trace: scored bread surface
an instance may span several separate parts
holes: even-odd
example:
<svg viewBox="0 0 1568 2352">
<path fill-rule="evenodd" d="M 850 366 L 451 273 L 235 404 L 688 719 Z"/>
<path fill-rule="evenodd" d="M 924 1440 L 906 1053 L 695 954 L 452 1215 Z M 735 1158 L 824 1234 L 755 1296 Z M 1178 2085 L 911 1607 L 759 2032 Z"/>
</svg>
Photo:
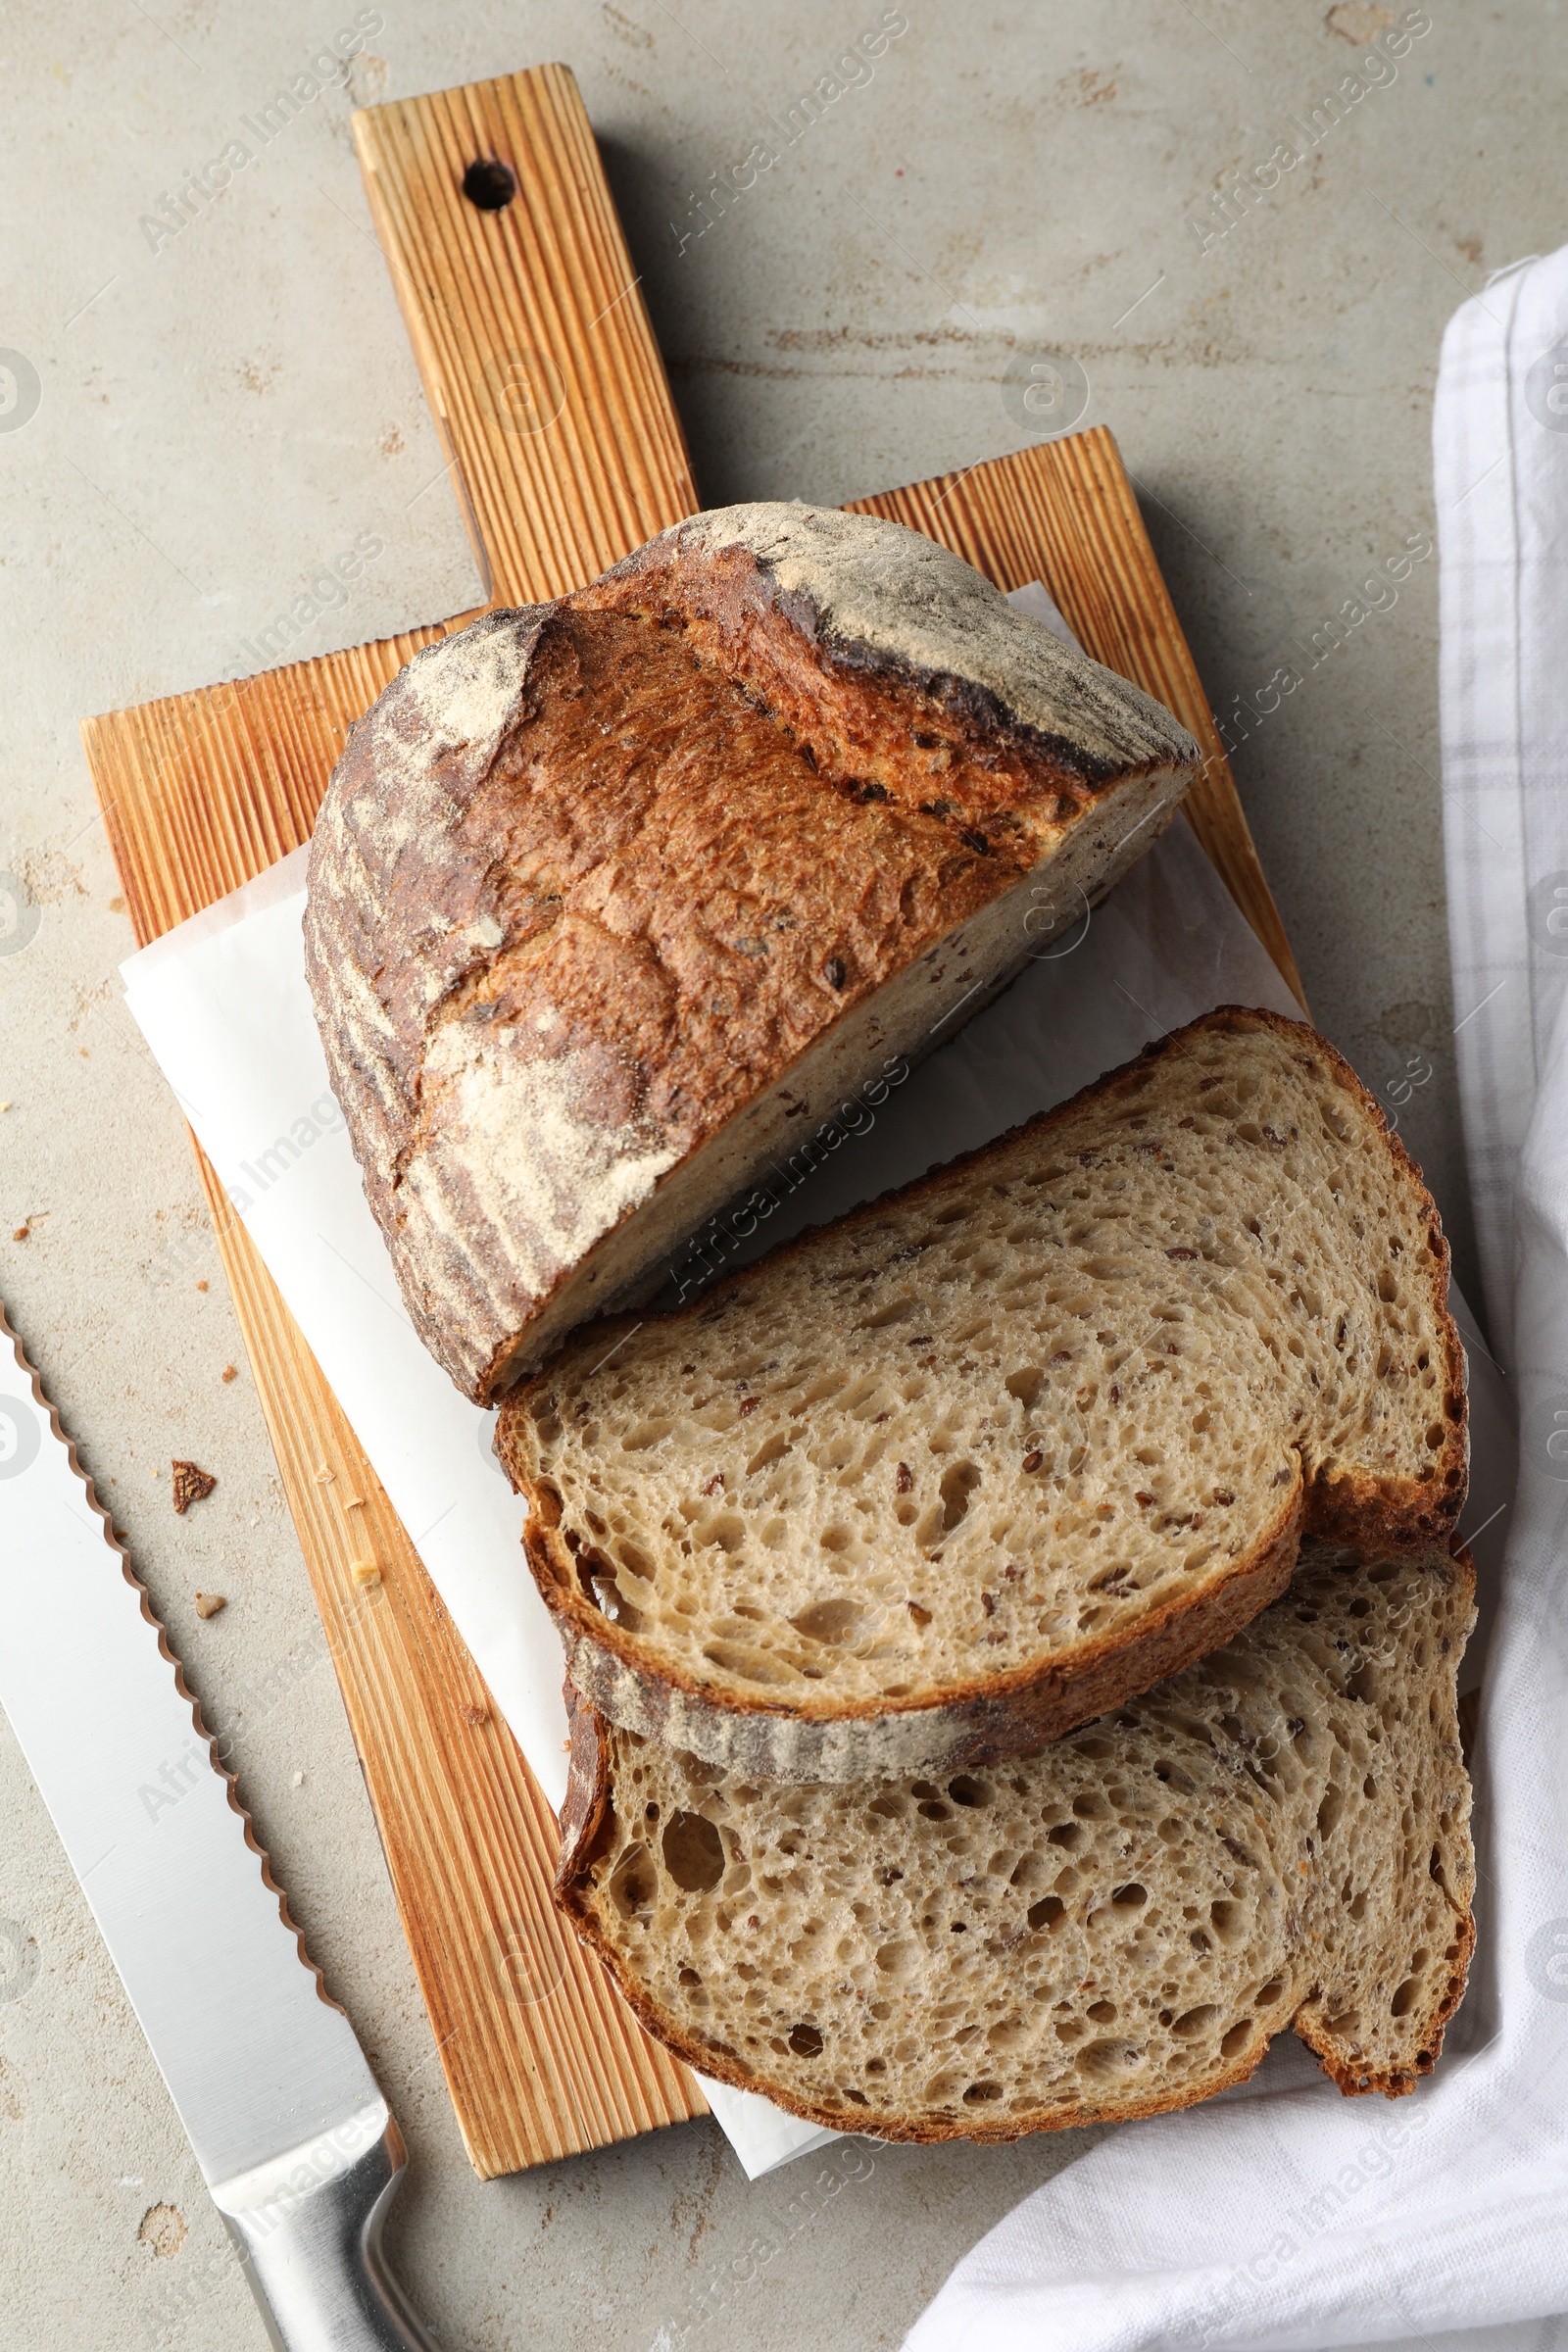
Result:
<svg viewBox="0 0 1568 2352">
<path fill-rule="evenodd" d="M 484 1402 L 584 1317 L 647 1282 L 698 1224 L 885 1069 L 949 1034 L 1154 841 L 1199 768 L 1197 746 L 1162 706 L 1041 629 L 961 560 L 901 525 L 791 504 L 706 514 L 653 541 L 592 585 L 551 605 L 494 613 L 416 656 L 352 731 L 312 837 L 306 962 L 332 1083 L 409 1309 L 429 1349 L 466 1393 Z"/>
<path fill-rule="evenodd" d="M 525 1544 L 579 1690 L 614 1722 L 743 1771 L 830 1780 L 1026 1752 L 1224 1642 L 1285 1588 L 1301 1529 L 1367 1548 L 1446 1537 L 1463 1502 L 1467 1455 L 1464 1357 L 1446 1305 L 1447 1254 L 1433 1203 L 1375 1104 L 1320 1036 L 1271 1014 L 1226 1007 L 1175 1035 L 1054 1113 L 734 1275 L 676 1315 L 590 1325 L 503 1404 L 497 1450 L 531 1506 Z"/>
<path fill-rule="evenodd" d="M 694 2066 L 830 2128 L 901 2139 L 984 2138 L 1150 2115 L 1202 2100 L 1254 2071 L 1272 2035 L 1292 2026 L 1345 2091 L 1405 2092 L 1436 2061 L 1473 1947 L 1470 1796 L 1455 1718 L 1455 1670 L 1474 1617 L 1471 1564 L 1435 1549 L 1366 1565 L 1309 1544 L 1289 1592 L 1225 1649 L 1034 1757 L 956 1776 L 804 1786 L 745 1779 L 610 1726 L 574 1700 L 572 1763 L 557 1898 L 648 2028 Z"/>
</svg>

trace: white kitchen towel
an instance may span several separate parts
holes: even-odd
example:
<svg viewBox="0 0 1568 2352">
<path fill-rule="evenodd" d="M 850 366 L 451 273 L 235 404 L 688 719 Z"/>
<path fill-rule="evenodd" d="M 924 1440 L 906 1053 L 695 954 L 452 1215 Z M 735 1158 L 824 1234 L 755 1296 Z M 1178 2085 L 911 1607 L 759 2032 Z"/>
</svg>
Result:
<svg viewBox="0 0 1568 2352">
<path fill-rule="evenodd" d="M 1435 422 L 1436 499 L 1441 538 L 1443 775 L 1450 943 L 1467 1153 L 1489 1320 L 1497 1353 L 1508 1363 L 1516 1267 L 1514 1179 L 1568 976 L 1568 260 L 1561 254 L 1500 275 L 1455 316 L 1446 339 Z"/>
<path fill-rule="evenodd" d="M 910 2352 L 1154 2352 L 1155 2347 L 1330 2347 L 1500 2325 L 1568 2311 L 1568 1016 L 1562 1009 L 1568 937 L 1568 251 L 1503 274 L 1457 314 L 1444 345 L 1433 432 L 1441 556 L 1444 804 L 1461 1095 L 1490 1321 L 1519 1404 L 1520 1455 L 1495 1617 L 1487 1645 L 1476 1769 L 1480 1940 L 1470 1987 L 1436 2074 L 1404 2101 L 1346 2100 L 1298 2056 L 1287 2069 L 1271 2058 L 1246 2095 L 1122 2130 L 1027 2200 L 968 2255 L 910 2334 Z M 1485 1363 L 1472 1337 L 1472 1388 Z M 1466 1526 L 1483 1504 L 1475 1482 Z M 1477 1472 L 1489 1469 L 1477 1428 Z"/>
</svg>

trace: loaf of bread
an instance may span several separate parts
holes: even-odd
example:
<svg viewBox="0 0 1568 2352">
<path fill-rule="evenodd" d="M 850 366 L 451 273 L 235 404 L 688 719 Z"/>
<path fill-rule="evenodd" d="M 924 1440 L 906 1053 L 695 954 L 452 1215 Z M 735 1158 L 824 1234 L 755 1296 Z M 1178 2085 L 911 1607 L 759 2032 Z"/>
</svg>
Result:
<svg viewBox="0 0 1568 2352">
<path fill-rule="evenodd" d="M 1474 1614 L 1470 1564 L 1434 1549 L 1363 1567 L 1308 1546 L 1289 1592 L 1219 1653 L 1037 1755 L 982 1774 L 797 1786 L 741 1777 L 612 1728 L 577 1700 L 558 1899 L 648 2029 L 701 2070 L 828 2127 L 899 2139 L 1012 2138 L 1025 2132 L 1151 2115 L 1203 2099 L 1252 2073 L 1272 2035 L 1291 2026 L 1346 2092 L 1405 2092 L 1434 2063 L 1462 1988 L 1473 1939 L 1470 1796 L 1455 1721 L 1455 1671 Z"/>
<path fill-rule="evenodd" d="M 588 1325 L 503 1402 L 497 1451 L 530 1504 L 527 1552 L 579 1690 L 612 1721 L 743 1773 L 835 1781 L 1026 1753 L 1220 1644 L 1285 1589 L 1302 1529 L 1367 1548 L 1443 1540 L 1454 1527 L 1467 1485 L 1466 1367 L 1446 1301 L 1448 1254 L 1432 1200 L 1373 1101 L 1321 1036 L 1270 1013 L 1228 1008 L 1205 1017 L 1023 1129 L 745 1268 L 676 1314 Z"/>
<path fill-rule="evenodd" d="M 306 958 L 329 1071 L 407 1304 L 427 1346 L 466 1394 L 485 1402 L 587 1314 L 662 1280 L 667 1257 L 693 1229 L 864 1087 L 943 1040 L 1154 841 L 1199 767 L 1197 746 L 1163 707 L 1052 637 L 962 561 L 901 525 L 794 504 L 728 508 L 665 532 L 588 588 L 552 605 L 496 613 L 418 655 L 352 732 L 321 809 L 310 857 Z"/>
</svg>

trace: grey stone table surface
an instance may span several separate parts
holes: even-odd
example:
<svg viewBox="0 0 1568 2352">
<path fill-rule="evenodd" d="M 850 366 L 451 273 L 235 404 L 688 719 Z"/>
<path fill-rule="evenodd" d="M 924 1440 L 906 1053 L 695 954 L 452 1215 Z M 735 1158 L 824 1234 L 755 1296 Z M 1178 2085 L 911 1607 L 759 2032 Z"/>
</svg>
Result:
<svg viewBox="0 0 1568 2352">
<path fill-rule="evenodd" d="M 0 709 L 0 866 L 16 878 L 0 923 L 0 1291 L 112 1506 L 215 1728 L 229 1737 L 261 1838 L 403 2122 L 413 2156 L 394 2239 L 409 2284 L 451 2347 L 894 2344 L 956 2257 L 1023 2193 L 1083 2150 L 1081 2134 L 991 2150 L 839 2147 L 752 2186 L 707 2123 L 486 2186 L 468 2173 L 440 2074 L 176 1109 L 122 1011 L 116 964 L 133 944 L 75 731 L 80 715 L 259 667 L 250 646 L 283 613 L 303 654 L 357 642 L 473 604 L 480 592 L 358 179 L 350 108 L 561 57 L 581 79 L 710 503 L 747 497 L 844 498 L 1021 446 L 1035 434 L 1017 387 L 1043 353 L 1077 363 L 1090 420 L 1114 426 L 1214 707 L 1230 723 L 1240 786 L 1319 1021 L 1376 1089 L 1410 1081 L 1402 1128 L 1437 1191 L 1464 1275 L 1472 1266 L 1454 1087 L 1439 811 L 1430 406 L 1444 322 L 1493 270 L 1563 239 L 1555 152 L 1568 69 L 1556 0 L 1322 8 L 1318 0 L 1004 0 L 742 7 L 737 0 L 351 5 L 14 5 L 4 21 L 7 264 L 0 330 L 1 596 L 9 686 Z M 9 1732 L 0 1729 L 0 2352 L 261 2346 L 264 2337 L 153 2065 Z M 172 1455 L 215 1469 L 218 1492 L 184 1519 L 170 1508 Z M 250 150 L 215 202 L 178 201 L 181 184 L 238 140 Z M 375 547 L 351 588 L 312 589 L 340 553 Z M 744 193 L 711 193 L 760 143 L 773 159 Z M 1362 582 L 1409 550 L 1398 590 L 1367 599 Z M 861 35 L 899 24 L 876 62 L 842 63 Z M 197 1589 L 227 1594 L 223 1613 L 198 1621 Z M 1509 2339 L 1554 2345 L 1555 2323 Z"/>
</svg>

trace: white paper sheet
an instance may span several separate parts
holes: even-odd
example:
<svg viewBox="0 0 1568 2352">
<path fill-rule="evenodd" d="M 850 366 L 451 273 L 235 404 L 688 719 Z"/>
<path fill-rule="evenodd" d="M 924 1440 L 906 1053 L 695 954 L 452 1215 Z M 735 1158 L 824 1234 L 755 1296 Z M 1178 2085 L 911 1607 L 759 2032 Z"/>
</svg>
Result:
<svg viewBox="0 0 1568 2352">
<path fill-rule="evenodd" d="M 327 1078 L 303 966 L 304 849 L 165 937 L 123 964 L 127 1004 L 320 1366 L 548 1798 L 559 1809 L 566 1782 L 561 1646 L 522 1558 L 523 1510 L 490 1450 L 495 1416 L 468 1403 L 424 1350 L 404 1309 Z M 1040 953 L 995 1004 L 928 1055 L 726 1263 L 738 1264 L 806 1225 L 823 1221 L 1062 1100 L 1155 1038 L 1226 1001 L 1299 1014 L 1298 1005 L 1180 817 L 1102 906 Z M 751 2095 L 705 2083 L 715 2112 L 751 2178 L 829 2137 Z M 1038 584 L 1013 599 L 1060 635 L 1066 627 Z"/>
</svg>

